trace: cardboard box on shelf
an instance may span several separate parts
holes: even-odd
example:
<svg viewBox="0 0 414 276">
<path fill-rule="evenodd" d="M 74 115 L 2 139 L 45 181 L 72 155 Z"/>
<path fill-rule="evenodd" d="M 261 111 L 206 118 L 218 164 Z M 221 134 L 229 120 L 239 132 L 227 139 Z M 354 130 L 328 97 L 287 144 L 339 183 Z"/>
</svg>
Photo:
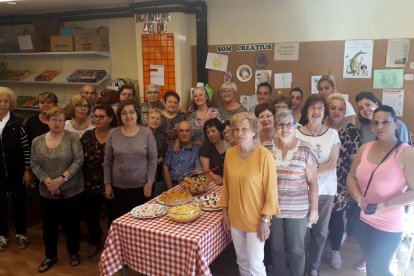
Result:
<svg viewBox="0 0 414 276">
<path fill-rule="evenodd" d="M 101 27 L 97 29 L 74 29 L 75 51 L 109 51 L 109 47 L 108 30 L 106 27 Z"/>
<path fill-rule="evenodd" d="M 43 41 L 40 36 L 33 32 L 26 32 L 22 33 L 17 36 L 19 47 L 21 52 L 41 52 L 45 50 Z"/>
<path fill-rule="evenodd" d="M 50 35 L 51 51 L 54 52 L 70 52 L 74 51 L 74 47 L 73 36 L 69 35 L 52 35 L 51 37 Z"/>
</svg>

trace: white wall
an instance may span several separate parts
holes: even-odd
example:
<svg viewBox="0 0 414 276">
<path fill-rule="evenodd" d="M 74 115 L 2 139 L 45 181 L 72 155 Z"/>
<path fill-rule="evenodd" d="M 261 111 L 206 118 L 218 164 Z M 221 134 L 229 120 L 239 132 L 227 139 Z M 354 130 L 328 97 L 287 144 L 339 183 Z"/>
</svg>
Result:
<svg viewBox="0 0 414 276">
<path fill-rule="evenodd" d="M 414 37 L 414 28 L 412 24 L 414 15 L 414 1 L 409 0 L 271 0 L 208 0 L 208 40 L 210 45 L 227 44 L 269 42 L 316 41 L 357 39 L 406 38 Z"/>
</svg>

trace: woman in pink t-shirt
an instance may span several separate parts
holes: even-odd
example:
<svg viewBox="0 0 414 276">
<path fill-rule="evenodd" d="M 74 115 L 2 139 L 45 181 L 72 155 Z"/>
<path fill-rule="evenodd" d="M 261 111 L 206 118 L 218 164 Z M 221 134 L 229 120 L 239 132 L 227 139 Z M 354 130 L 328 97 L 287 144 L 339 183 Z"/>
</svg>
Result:
<svg viewBox="0 0 414 276">
<path fill-rule="evenodd" d="M 407 144 L 400 142 L 396 135 L 396 127 L 397 118 L 395 112 L 391 106 L 382 105 L 374 111 L 371 127 L 378 140 L 369 142 L 361 147 L 356 156 L 347 179 L 347 188 L 352 196 L 361 208 L 361 215 L 356 227 L 356 235 L 367 262 L 367 275 L 392 275 L 389 270 L 390 263 L 401 239 L 403 206 L 414 202 L 414 170 L 410 169 L 414 161 L 414 149 Z M 388 152 L 392 153 L 381 163 Z M 372 178 L 369 188 L 368 184 L 372 174 Z M 364 195 L 368 187 L 368 192 Z"/>
</svg>

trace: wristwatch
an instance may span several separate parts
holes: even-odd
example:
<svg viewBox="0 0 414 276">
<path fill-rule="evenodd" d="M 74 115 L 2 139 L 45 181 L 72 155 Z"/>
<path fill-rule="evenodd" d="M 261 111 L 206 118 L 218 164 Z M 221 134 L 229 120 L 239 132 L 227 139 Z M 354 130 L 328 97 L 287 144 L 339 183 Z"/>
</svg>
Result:
<svg viewBox="0 0 414 276">
<path fill-rule="evenodd" d="M 60 176 L 63 178 L 64 182 L 70 181 L 68 180 L 70 179 L 63 174 Z"/>
<path fill-rule="evenodd" d="M 270 224 L 271 220 L 270 222 L 270 218 L 268 218 L 262 217 L 261 220 L 262 221 L 268 224 Z"/>
</svg>

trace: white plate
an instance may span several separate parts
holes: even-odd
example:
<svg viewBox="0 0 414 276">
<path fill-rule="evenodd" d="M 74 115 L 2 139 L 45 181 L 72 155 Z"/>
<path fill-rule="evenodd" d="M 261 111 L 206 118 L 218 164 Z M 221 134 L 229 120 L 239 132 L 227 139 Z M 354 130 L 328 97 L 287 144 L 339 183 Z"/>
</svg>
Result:
<svg viewBox="0 0 414 276">
<path fill-rule="evenodd" d="M 236 72 L 237 77 L 239 81 L 243 82 L 247 82 L 252 78 L 253 72 L 250 66 L 246 65 L 242 65 L 240 66 L 239 66 Z"/>
<path fill-rule="evenodd" d="M 155 218 L 164 215 L 166 212 L 165 208 L 163 205 L 155 203 L 149 203 L 135 207 L 130 211 L 131 215 L 137 218 Z"/>
</svg>

